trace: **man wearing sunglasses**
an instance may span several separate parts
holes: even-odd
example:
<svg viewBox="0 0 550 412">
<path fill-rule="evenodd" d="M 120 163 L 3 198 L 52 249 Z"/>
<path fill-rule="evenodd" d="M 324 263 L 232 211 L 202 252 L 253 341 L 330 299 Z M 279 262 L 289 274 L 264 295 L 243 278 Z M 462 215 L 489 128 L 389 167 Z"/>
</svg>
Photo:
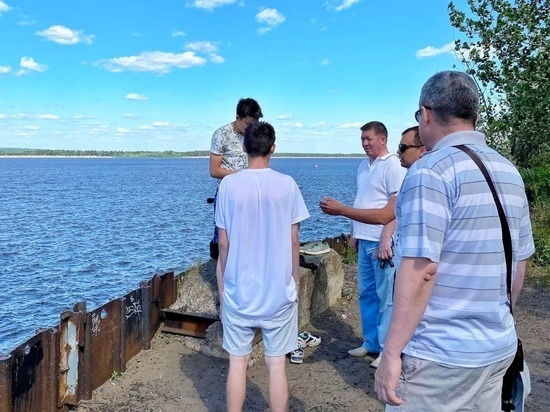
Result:
<svg viewBox="0 0 550 412">
<path fill-rule="evenodd" d="M 402 134 L 401 140 L 398 146 L 397 154 L 401 163 L 401 166 L 408 169 L 425 153 L 426 149 L 420 138 L 418 126 L 414 126 L 405 130 Z"/>
</svg>

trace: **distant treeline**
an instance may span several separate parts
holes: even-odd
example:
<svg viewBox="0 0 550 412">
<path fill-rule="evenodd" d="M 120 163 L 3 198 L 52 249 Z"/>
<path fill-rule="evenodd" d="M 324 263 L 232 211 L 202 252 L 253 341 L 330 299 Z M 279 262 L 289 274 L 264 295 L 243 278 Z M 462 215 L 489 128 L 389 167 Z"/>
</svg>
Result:
<svg viewBox="0 0 550 412">
<path fill-rule="evenodd" d="M 58 156 L 67 157 L 71 156 L 96 157 L 156 158 L 194 157 L 208 157 L 210 152 L 206 150 L 200 150 L 183 152 L 173 151 L 119 151 L 97 150 L 88 150 L 36 149 L 0 148 L 0 156 Z M 359 154 L 343 154 L 309 153 L 275 153 L 275 157 L 360 157 L 365 155 Z"/>
</svg>

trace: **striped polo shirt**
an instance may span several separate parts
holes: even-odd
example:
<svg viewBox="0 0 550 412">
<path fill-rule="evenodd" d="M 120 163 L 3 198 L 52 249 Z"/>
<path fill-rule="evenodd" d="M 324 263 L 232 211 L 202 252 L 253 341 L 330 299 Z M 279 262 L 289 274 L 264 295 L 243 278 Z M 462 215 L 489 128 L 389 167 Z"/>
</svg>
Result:
<svg viewBox="0 0 550 412">
<path fill-rule="evenodd" d="M 489 186 L 478 167 L 467 154 L 452 146 L 466 144 L 477 153 L 487 168 L 501 200 L 511 231 L 513 254 L 513 277 L 515 277 L 517 261 L 526 259 L 534 253 L 534 249 L 528 205 L 523 182 L 518 172 L 511 162 L 486 145 L 484 135 L 474 131 L 464 131 L 450 134 L 441 140 L 409 169 L 398 197 L 396 209 L 400 239 L 400 256 L 427 258 L 438 264 L 434 288 L 424 315 L 411 340 L 403 351 L 408 355 L 441 363 L 461 367 L 481 367 L 512 357 L 516 350 L 516 335 L 506 293 L 506 268 L 500 220 Z"/>
</svg>

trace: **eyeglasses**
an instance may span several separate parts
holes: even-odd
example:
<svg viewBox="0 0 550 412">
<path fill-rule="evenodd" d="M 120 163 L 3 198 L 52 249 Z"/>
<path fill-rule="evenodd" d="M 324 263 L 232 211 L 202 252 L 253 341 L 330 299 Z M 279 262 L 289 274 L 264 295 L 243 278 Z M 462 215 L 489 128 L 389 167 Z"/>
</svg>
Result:
<svg viewBox="0 0 550 412">
<path fill-rule="evenodd" d="M 400 153 L 404 153 L 407 149 L 412 148 L 419 148 L 424 146 L 422 145 L 415 145 L 399 144 L 398 146 L 398 150 Z"/>
<path fill-rule="evenodd" d="M 415 119 L 418 123 L 420 118 L 421 113 L 421 109 L 418 109 L 414 114 Z M 421 107 L 423 107 L 427 110 L 431 110 L 433 109 L 429 106 L 425 106 L 425 105 Z"/>
</svg>

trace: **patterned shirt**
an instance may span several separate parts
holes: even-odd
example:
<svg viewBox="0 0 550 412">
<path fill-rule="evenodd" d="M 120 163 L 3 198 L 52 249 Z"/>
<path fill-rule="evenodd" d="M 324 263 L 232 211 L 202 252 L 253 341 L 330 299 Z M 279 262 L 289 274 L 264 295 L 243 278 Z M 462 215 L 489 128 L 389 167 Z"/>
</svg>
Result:
<svg viewBox="0 0 550 412">
<path fill-rule="evenodd" d="M 222 155 L 222 162 L 221 167 L 234 171 L 239 171 L 246 168 L 248 165 L 248 161 L 247 156 L 242 147 L 243 145 L 244 136 L 234 130 L 231 123 L 221 127 L 213 133 L 210 152 L 216 155 Z"/>
<path fill-rule="evenodd" d="M 468 155 L 452 146 L 465 143 L 479 155 L 486 166 L 501 200 L 510 227 L 513 250 L 512 277 L 516 275 L 517 261 L 526 259 L 534 253 L 534 249 L 528 204 L 522 179 L 512 163 L 487 146 L 483 134 L 473 131 L 453 133 L 445 137 L 410 168 L 397 198 L 396 212 L 400 237 L 399 248 L 402 257 L 427 258 L 438 264 L 434 287 L 426 310 L 411 340 L 403 351 L 408 355 L 444 364 L 462 367 L 481 367 L 512 357 L 516 351 L 517 341 L 513 318 L 510 313 L 506 289 L 506 266 L 503 248 L 500 219 L 490 189 L 480 170 Z M 398 276 L 408 276 L 401 271 Z"/>
</svg>

